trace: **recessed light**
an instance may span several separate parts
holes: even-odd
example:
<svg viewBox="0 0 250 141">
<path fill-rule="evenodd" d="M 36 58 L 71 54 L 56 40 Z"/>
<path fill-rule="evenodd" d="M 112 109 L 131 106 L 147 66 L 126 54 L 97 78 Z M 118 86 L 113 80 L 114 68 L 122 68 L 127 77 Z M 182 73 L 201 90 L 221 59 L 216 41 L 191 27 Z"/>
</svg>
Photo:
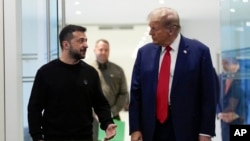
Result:
<svg viewBox="0 0 250 141">
<path fill-rule="evenodd" d="M 250 21 L 247 21 L 246 24 L 246 26 L 250 27 Z"/>
<path fill-rule="evenodd" d="M 231 8 L 230 11 L 231 12 L 233 13 L 237 11 L 233 8 Z"/>
<path fill-rule="evenodd" d="M 74 3 L 75 5 L 79 5 L 81 3 L 79 1 L 75 1 Z"/>
<path fill-rule="evenodd" d="M 159 1 L 160 4 L 164 4 L 166 2 L 163 0 L 159 0 Z"/>
<path fill-rule="evenodd" d="M 82 13 L 82 12 L 78 10 L 79 11 L 75 11 L 76 16 L 77 15 L 81 15 Z"/>
</svg>

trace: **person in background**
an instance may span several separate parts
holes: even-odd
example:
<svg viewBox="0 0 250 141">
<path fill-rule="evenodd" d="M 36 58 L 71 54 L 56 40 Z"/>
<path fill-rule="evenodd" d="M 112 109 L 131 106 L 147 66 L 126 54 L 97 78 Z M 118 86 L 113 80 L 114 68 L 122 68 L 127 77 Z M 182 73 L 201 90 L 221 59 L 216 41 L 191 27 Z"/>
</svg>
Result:
<svg viewBox="0 0 250 141">
<path fill-rule="evenodd" d="M 124 107 L 127 103 L 128 99 L 128 94 L 129 96 L 126 78 L 123 70 L 121 67 L 114 63 L 109 61 L 110 46 L 108 41 L 105 39 L 100 39 L 98 40 L 97 40 L 95 45 L 94 52 L 96 59 L 91 65 L 96 69 L 99 75 L 101 82 L 101 86 L 104 94 L 108 101 L 110 105 L 112 115 L 113 119 L 120 120 L 120 116 L 119 113 Z M 93 130 L 94 133 L 93 138 L 97 140 L 98 136 L 98 119 L 94 112 L 95 121 L 94 119 L 93 125 L 94 129 Z"/>
<path fill-rule="evenodd" d="M 66 25 L 61 31 L 59 36 L 62 52 L 60 58 L 54 60 L 40 67 L 36 74 L 28 105 L 28 118 L 29 132 L 34 141 L 92 141 L 92 121 L 93 123 L 92 108 L 93 108 L 98 117 L 101 124 L 101 128 L 106 131 L 106 136 L 104 140 L 108 140 L 114 137 L 116 133 L 116 126 L 111 117 L 110 107 L 102 91 L 98 74 L 95 69 L 80 59 L 84 59 L 88 47 L 87 44 L 86 28 L 81 26 L 73 25 Z"/>
<path fill-rule="evenodd" d="M 113 120 L 114 119 L 120 120 L 120 116 L 119 113 L 124 107 L 128 99 L 129 94 L 128 91 L 127 83 L 124 71 L 123 70 L 120 66 L 110 61 L 109 60 L 110 46 L 109 42 L 105 39 L 100 39 L 96 41 L 96 42 L 94 50 L 94 53 L 96 57 L 96 61 L 95 61 L 91 64 L 97 71 L 99 75 L 103 92 L 107 99 L 111 107 L 111 112 L 113 116 Z"/>
<path fill-rule="evenodd" d="M 153 10 L 148 16 L 150 30 L 149 33 L 152 38 L 152 42 L 145 45 L 138 50 L 137 56 L 134 64 L 131 83 L 129 113 L 129 124 L 131 141 L 211 141 L 215 134 L 216 100 L 216 93 L 218 88 L 215 75 L 216 76 L 212 62 L 209 48 L 204 44 L 197 40 L 186 38 L 180 32 L 181 28 L 178 14 L 174 9 L 167 7 L 161 7 Z"/>
<path fill-rule="evenodd" d="M 240 67 L 239 63 L 237 59 L 233 57 L 224 57 L 222 60 L 222 65 L 224 72 L 219 75 L 219 78 L 221 86 L 221 90 L 220 97 L 217 110 L 217 116 L 221 121 L 221 131 L 222 141 L 229 141 L 230 133 L 230 125 L 235 124 L 243 124 L 245 123 L 248 109 L 246 100 L 245 93 L 241 86 L 241 82 L 239 72 Z"/>
</svg>

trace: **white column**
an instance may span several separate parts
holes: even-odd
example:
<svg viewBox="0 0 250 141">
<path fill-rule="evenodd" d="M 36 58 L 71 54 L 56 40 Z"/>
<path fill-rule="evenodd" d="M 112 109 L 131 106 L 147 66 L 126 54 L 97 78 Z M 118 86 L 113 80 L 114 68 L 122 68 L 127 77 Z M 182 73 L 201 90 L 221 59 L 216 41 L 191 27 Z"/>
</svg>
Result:
<svg viewBox="0 0 250 141">
<path fill-rule="evenodd" d="M 0 61 L 1 59 L 0 64 L 0 141 L 4 141 L 4 137 L 5 135 L 4 130 L 5 126 L 4 121 L 4 71 L 3 67 L 4 61 L 4 57 L 3 52 L 4 48 L 3 43 L 3 2 L 4 1 L 0 0 Z"/>
<path fill-rule="evenodd" d="M 21 70 L 21 26 L 22 28 L 21 21 L 21 12 L 22 0 L 4 0 L 4 73 L 5 79 L 4 83 L 5 95 L 5 141 L 23 141 L 22 118 L 22 85 L 21 78 L 22 74 Z"/>
</svg>

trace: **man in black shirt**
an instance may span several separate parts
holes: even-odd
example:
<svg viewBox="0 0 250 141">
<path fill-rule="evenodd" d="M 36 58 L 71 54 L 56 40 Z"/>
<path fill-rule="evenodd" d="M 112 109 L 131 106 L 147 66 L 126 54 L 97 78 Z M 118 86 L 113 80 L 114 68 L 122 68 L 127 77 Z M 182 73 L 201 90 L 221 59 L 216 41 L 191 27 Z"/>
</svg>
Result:
<svg viewBox="0 0 250 141">
<path fill-rule="evenodd" d="M 73 25 L 69 25 L 64 27 L 59 35 L 62 52 L 60 58 L 52 61 L 42 66 L 37 72 L 31 93 L 28 105 L 28 117 L 29 131 L 34 141 L 92 141 L 92 124 L 93 120 L 92 113 L 92 108 L 98 116 L 102 129 L 106 131 L 106 135 L 105 140 L 108 140 L 114 137 L 116 133 L 116 126 L 111 117 L 110 107 L 102 91 L 98 74 L 95 69 L 80 59 L 84 59 L 88 47 L 87 45 L 86 28 L 84 27 Z"/>
</svg>

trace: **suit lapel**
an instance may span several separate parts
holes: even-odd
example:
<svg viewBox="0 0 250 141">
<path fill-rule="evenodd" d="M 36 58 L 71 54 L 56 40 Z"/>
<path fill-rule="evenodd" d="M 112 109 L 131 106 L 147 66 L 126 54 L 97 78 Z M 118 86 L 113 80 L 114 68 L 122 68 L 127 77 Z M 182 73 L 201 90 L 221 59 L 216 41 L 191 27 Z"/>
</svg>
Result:
<svg viewBox="0 0 250 141">
<path fill-rule="evenodd" d="M 157 69 L 155 71 L 157 75 L 157 79 L 158 78 L 159 66 L 160 57 L 162 49 L 162 47 L 160 46 L 155 46 L 154 49 L 155 47 L 153 55 L 154 54 L 155 55 L 154 58 L 155 58 L 154 61 L 155 59 L 154 66 L 153 68 Z"/>
<path fill-rule="evenodd" d="M 181 37 L 180 45 L 179 47 L 177 56 L 176 61 L 176 65 L 175 67 L 173 80 L 172 85 L 171 91 L 172 91 L 176 88 L 178 81 L 184 76 L 182 76 L 186 70 L 188 66 L 187 67 L 188 61 L 188 56 L 189 58 L 191 51 L 190 53 L 189 47 L 186 43 L 184 39 L 184 37 Z"/>
<path fill-rule="evenodd" d="M 152 80 L 151 80 L 153 83 L 152 87 L 154 92 L 158 91 L 155 89 L 157 89 L 158 79 L 159 65 L 160 55 L 162 50 L 161 46 L 155 45 L 154 44 L 154 48 L 151 52 L 152 56 L 153 55 L 151 59 L 155 60 L 154 61 L 152 68 L 153 69 L 152 72 L 152 77 L 151 75 Z M 155 96 L 154 97 L 155 99 Z"/>
</svg>

